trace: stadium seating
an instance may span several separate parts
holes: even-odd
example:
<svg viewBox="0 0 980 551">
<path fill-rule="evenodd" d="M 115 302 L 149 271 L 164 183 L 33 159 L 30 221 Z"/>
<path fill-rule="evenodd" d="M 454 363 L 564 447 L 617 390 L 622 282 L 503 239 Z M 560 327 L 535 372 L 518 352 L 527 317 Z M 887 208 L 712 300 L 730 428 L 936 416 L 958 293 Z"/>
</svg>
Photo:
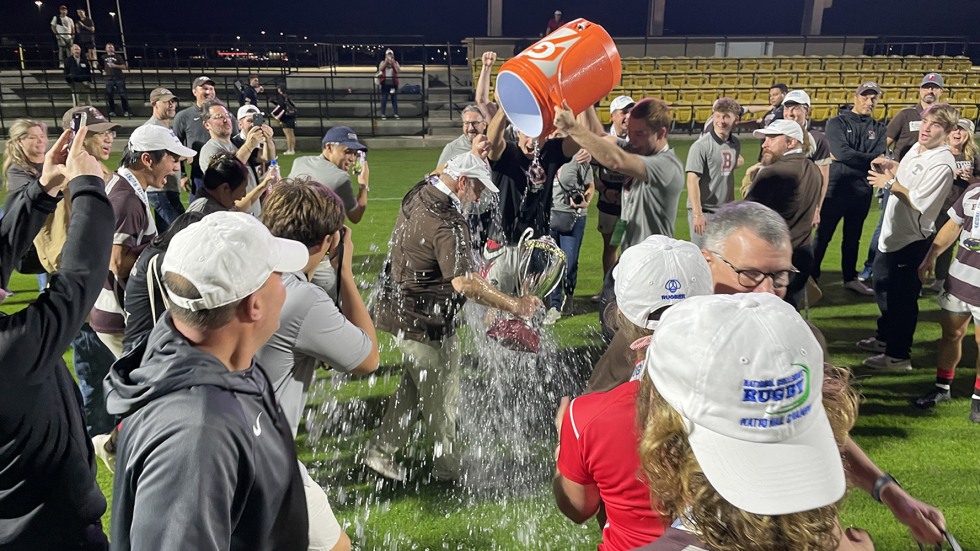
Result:
<svg viewBox="0 0 980 551">
<path fill-rule="evenodd" d="M 945 79 L 946 99 L 961 109 L 963 116 L 976 120 L 980 109 L 980 71 L 973 71 L 969 58 L 960 56 L 806 56 L 799 55 L 756 58 L 674 57 L 623 58 L 623 76 L 620 84 L 600 103 L 599 116 L 605 125 L 609 122 L 608 105 L 612 98 L 625 94 L 636 98 L 659 97 L 673 106 L 675 130 L 697 130 L 710 114 L 710 107 L 714 99 L 725 96 L 734 98 L 744 105 L 764 105 L 768 103 L 768 87 L 780 81 L 792 89 L 799 88 L 807 90 L 813 102 L 811 118 L 819 126 L 836 114 L 840 106 L 849 103 L 856 87 L 865 81 L 876 81 L 883 89 L 882 100 L 874 116 L 889 120 L 899 111 L 918 100 L 918 85 L 924 73 L 938 70 Z M 480 62 L 477 58 L 473 64 L 474 82 L 479 75 Z M 494 78 L 504 60 L 498 59 L 493 71 Z"/>
</svg>

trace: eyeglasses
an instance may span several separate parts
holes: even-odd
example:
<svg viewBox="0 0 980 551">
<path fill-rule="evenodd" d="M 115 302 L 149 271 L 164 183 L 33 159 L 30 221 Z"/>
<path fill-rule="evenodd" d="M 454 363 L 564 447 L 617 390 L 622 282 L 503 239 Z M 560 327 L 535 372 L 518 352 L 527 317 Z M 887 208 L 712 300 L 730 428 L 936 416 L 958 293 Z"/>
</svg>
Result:
<svg viewBox="0 0 980 551">
<path fill-rule="evenodd" d="M 211 115 L 207 118 L 210 120 L 232 120 L 232 117 L 229 115 L 219 114 L 215 114 L 217 115 Z"/>
<path fill-rule="evenodd" d="M 767 277 L 772 279 L 774 289 L 780 289 L 788 286 L 799 272 L 796 268 L 792 268 L 775 272 L 764 272 L 752 269 L 743 269 L 737 268 L 720 254 L 715 251 L 709 251 L 720 259 L 732 269 L 736 273 L 739 284 L 746 288 L 753 289 L 761 284 Z"/>
<path fill-rule="evenodd" d="M 472 122 L 468 121 L 464 121 L 463 124 L 464 127 L 469 126 L 478 127 L 483 124 L 486 122 L 482 121 L 478 121 Z"/>
</svg>

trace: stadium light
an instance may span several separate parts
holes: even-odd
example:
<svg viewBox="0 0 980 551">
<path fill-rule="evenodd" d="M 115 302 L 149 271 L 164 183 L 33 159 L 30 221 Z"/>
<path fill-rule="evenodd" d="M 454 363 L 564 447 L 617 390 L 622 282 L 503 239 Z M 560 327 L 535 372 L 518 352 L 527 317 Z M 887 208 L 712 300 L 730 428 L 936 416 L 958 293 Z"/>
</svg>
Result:
<svg viewBox="0 0 980 551">
<path fill-rule="evenodd" d="M 35 0 L 34 4 L 35 4 L 39 11 L 40 14 L 42 8 L 43 2 L 40 0 Z"/>
</svg>

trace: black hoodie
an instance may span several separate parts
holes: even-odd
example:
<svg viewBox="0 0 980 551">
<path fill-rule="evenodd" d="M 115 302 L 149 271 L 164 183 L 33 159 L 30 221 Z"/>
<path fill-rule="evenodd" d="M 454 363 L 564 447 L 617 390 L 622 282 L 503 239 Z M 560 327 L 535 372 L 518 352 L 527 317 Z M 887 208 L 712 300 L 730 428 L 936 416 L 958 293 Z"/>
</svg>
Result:
<svg viewBox="0 0 980 551">
<path fill-rule="evenodd" d="M 304 490 L 290 429 L 263 370 L 255 364 L 243 372 L 230 372 L 216 357 L 195 348 L 176 330 L 168 312 L 144 342 L 115 362 L 105 382 L 108 412 L 122 417 L 113 492 L 111 539 L 112 549 L 195 550 L 306 550 L 309 534 Z"/>
<path fill-rule="evenodd" d="M 828 120 L 825 131 L 834 159 L 829 170 L 829 183 L 826 196 L 840 198 L 870 198 L 872 194 L 871 186 L 867 183 L 868 173 L 873 159 L 882 155 L 886 150 L 886 127 L 869 115 L 859 115 L 850 110 L 841 110 L 838 116 Z"/>
<path fill-rule="evenodd" d="M 72 213 L 60 269 L 51 276 L 48 289 L 32 304 L 10 316 L 0 314 L 0 549 L 20 550 L 97 549 L 106 545 L 100 522 L 107 504 L 96 482 L 95 453 L 86 431 L 81 395 L 61 357 L 77 333 L 98 296 L 108 266 L 113 226 L 112 210 L 99 177 L 77 177 L 69 183 Z M 48 195 L 37 182 L 30 184 L 8 204 L 9 209 L 0 224 L 0 279 L 6 281 L 16 260 L 21 257 L 59 200 Z"/>
</svg>

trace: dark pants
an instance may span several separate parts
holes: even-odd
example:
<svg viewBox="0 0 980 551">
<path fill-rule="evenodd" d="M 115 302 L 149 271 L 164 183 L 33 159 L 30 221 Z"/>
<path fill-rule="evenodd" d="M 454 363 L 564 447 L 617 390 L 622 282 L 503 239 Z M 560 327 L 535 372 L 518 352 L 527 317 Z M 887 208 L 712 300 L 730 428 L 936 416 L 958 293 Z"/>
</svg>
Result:
<svg viewBox="0 0 980 551">
<path fill-rule="evenodd" d="M 856 269 L 860 240 L 864 222 L 870 209 L 871 195 L 866 197 L 826 197 L 820 212 L 820 220 L 814 240 L 813 255 L 813 267 L 812 274 L 815 279 L 819 279 L 821 272 L 821 264 L 827 248 L 839 223 L 843 220 L 843 232 L 841 244 L 841 269 L 843 281 L 848 282 L 857 278 Z"/>
<path fill-rule="evenodd" d="M 84 323 L 72 343 L 73 363 L 76 374 L 86 416 L 86 424 L 90 436 L 109 433 L 114 427 L 113 418 L 107 413 L 103 386 L 103 381 L 116 358 L 97 336 L 88 323 Z"/>
<path fill-rule="evenodd" d="M 814 262 L 813 261 L 812 243 L 809 242 L 792 250 L 792 264 L 799 272 L 787 287 L 787 292 L 784 300 L 798 310 L 800 309 L 804 302 L 804 294 L 806 291 L 806 284 L 812 272 Z"/>
<path fill-rule="evenodd" d="M 178 217 L 186 211 L 180 200 L 180 192 L 166 191 L 148 192 L 147 197 L 150 204 L 153 208 L 158 234 L 165 232 L 174 221 Z"/>
<path fill-rule="evenodd" d="M 868 250 L 867 257 L 862 272 L 864 279 L 869 279 L 869 276 L 873 275 L 873 268 L 874 260 L 878 252 L 879 238 L 885 214 L 884 212 L 890 193 L 886 190 L 882 190 L 882 197 L 878 200 L 881 210 L 878 222 L 872 235 Z"/>
<path fill-rule="evenodd" d="M 116 93 L 118 93 L 121 103 L 122 108 L 124 113 L 129 113 L 129 107 L 124 80 L 106 80 L 105 85 L 106 97 L 109 110 L 112 115 L 115 115 L 115 104 L 114 97 Z"/>
<path fill-rule="evenodd" d="M 877 321 L 877 339 L 887 342 L 885 353 L 893 358 L 908 360 L 918 317 L 918 300 L 922 285 L 918 277 L 917 269 L 929 250 L 932 239 L 924 239 L 910 244 L 897 251 L 883 253 L 879 251 L 875 258 L 873 269 L 875 297 L 881 313 Z"/>
<path fill-rule="evenodd" d="M 381 115 L 385 117 L 388 98 L 391 98 L 392 109 L 394 115 L 398 115 L 397 87 L 391 85 L 385 84 L 381 86 Z"/>
<path fill-rule="evenodd" d="M 586 227 L 586 216 L 580 216 L 574 223 L 570 232 L 558 232 L 551 229 L 551 236 L 557 243 L 566 256 L 566 269 L 562 284 L 557 287 L 551 296 L 551 306 L 560 310 L 565 300 L 573 297 L 577 281 L 578 258 Z"/>
</svg>

